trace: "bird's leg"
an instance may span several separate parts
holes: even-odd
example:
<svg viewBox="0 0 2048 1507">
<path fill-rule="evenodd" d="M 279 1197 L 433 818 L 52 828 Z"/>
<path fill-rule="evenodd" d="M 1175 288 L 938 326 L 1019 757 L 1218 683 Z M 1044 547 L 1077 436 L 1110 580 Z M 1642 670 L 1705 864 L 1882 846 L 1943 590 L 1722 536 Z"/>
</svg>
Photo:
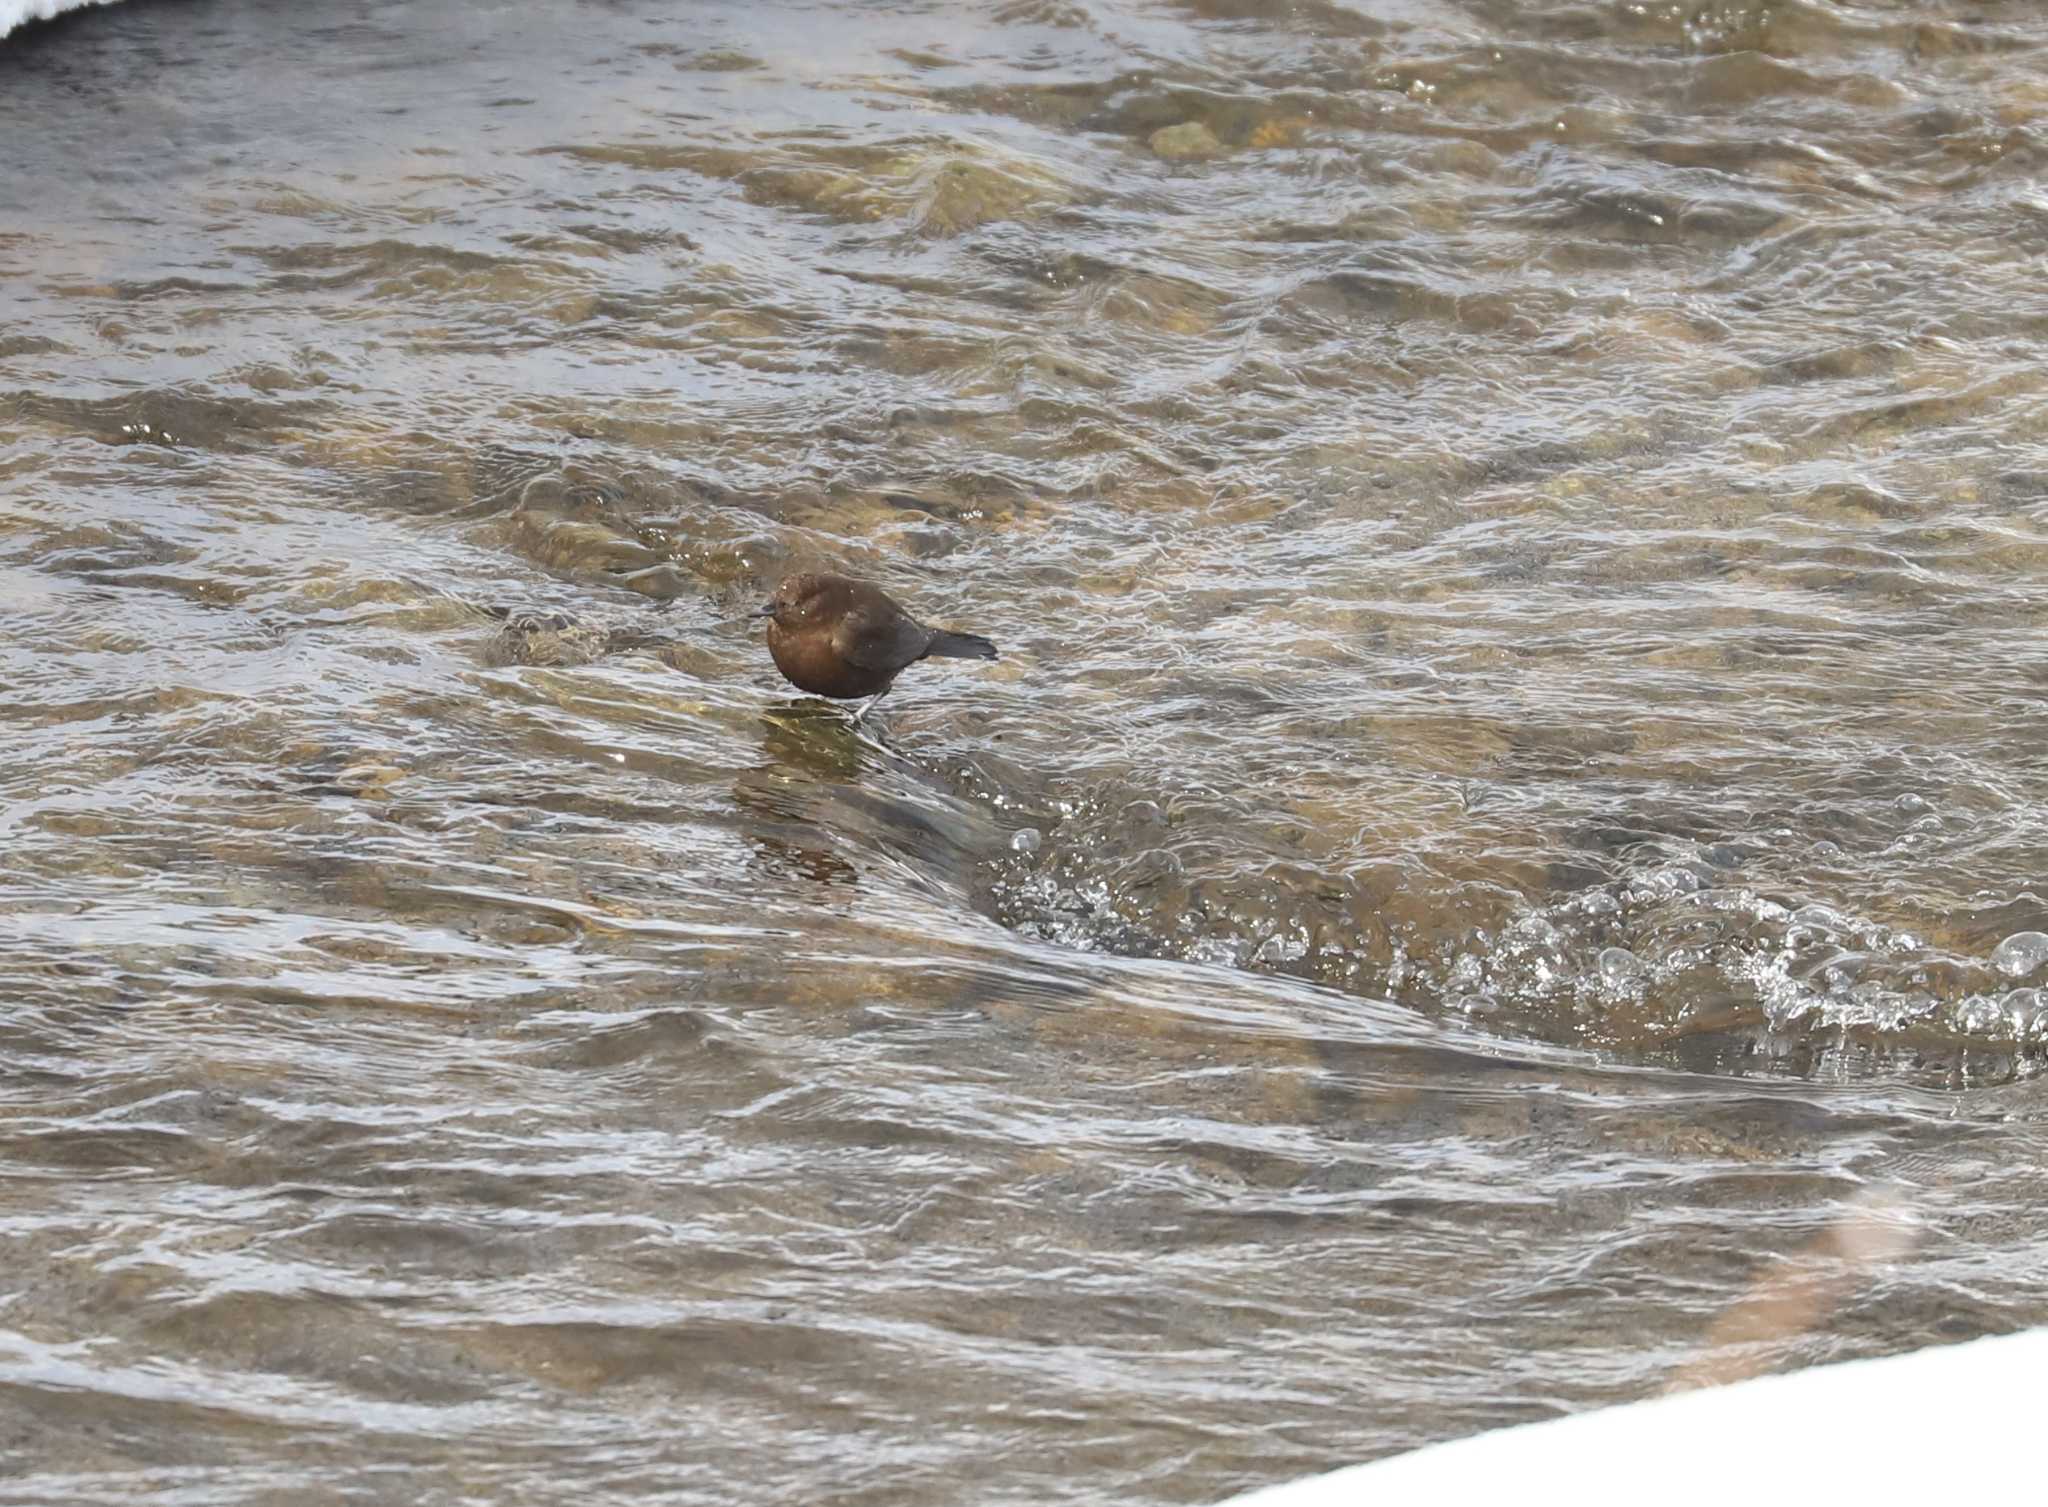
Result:
<svg viewBox="0 0 2048 1507">
<path fill-rule="evenodd" d="M 852 724 L 857 727 L 861 725 L 874 706 L 888 693 L 889 687 L 884 687 L 884 689 L 862 702 L 853 715 Z"/>
</svg>

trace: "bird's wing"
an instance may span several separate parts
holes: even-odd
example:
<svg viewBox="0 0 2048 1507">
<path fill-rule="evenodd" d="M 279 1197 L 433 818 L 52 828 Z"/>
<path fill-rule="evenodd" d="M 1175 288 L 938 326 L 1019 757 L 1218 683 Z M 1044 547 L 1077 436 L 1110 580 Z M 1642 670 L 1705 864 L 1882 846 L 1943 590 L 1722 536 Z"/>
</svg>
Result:
<svg viewBox="0 0 2048 1507">
<path fill-rule="evenodd" d="M 922 657 L 928 648 L 932 633 L 907 614 L 885 602 L 858 604 L 847 611 L 834 633 L 834 646 L 843 658 L 867 670 L 893 673 Z"/>
</svg>

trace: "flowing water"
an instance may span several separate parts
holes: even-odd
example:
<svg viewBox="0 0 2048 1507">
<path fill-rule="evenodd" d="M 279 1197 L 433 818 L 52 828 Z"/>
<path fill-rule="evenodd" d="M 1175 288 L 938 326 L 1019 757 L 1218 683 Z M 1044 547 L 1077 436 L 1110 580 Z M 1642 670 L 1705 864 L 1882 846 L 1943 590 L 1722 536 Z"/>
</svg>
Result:
<svg viewBox="0 0 2048 1507">
<path fill-rule="evenodd" d="M 1678 1379 L 1882 1353 L 2048 1321 L 2048 875 L 2048 18 L 2034 1 L 1198 0 L 134 1 L 16 32 L 0 52 L 0 1502 L 1187 1502 L 1428 1441 L 1652 1393 Z M 801 561 L 875 578 L 932 620 L 993 636 L 1002 660 L 916 667 L 864 730 L 782 685 L 746 612 Z"/>
</svg>

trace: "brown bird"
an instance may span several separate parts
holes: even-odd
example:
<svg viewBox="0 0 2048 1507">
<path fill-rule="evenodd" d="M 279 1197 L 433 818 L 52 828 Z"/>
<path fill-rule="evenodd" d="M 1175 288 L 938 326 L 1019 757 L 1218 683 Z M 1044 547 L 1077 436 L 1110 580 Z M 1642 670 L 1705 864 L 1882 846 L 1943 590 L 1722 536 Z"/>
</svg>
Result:
<svg viewBox="0 0 2048 1507">
<path fill-rule="evenodd" d="M 996 659 L 996 646 L 985 637 L 924 626 L 877 586 L 832 573 L 798 573 L 782 578 L 768 605 L 752 615 L 771 619 L 766 638 L 777 669 L 799 690 L 834 699 L 870 698 L 855 714 L 858 722 L 907 666 L 929 657 Z"/>
</svg>

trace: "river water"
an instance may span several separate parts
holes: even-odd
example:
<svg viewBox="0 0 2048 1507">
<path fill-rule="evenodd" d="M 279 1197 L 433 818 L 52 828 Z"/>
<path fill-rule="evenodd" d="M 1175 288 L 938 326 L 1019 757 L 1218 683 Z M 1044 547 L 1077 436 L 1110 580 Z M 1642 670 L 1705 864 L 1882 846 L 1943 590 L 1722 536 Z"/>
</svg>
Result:
<svg viewBox="0 0 2048 1507">
<path fill-rule="evenodd" d="M 2032 0 L 1612 4 L 1612 0 L 976 0 L 972 3 L 138 0 L 17 32 L 0 49 L 0 1502 L 1182 1502 L 1699 1378 L 1908 1349 L 2048 1321 L 2048 898 L 2048 188 L 2048 19 Z M 1001 661 L 918 666 L 862 731 L 778 681 L 747 610 L 801 561 L 875 578 L 931 619 L 996 638 Z"/>
</svg>

